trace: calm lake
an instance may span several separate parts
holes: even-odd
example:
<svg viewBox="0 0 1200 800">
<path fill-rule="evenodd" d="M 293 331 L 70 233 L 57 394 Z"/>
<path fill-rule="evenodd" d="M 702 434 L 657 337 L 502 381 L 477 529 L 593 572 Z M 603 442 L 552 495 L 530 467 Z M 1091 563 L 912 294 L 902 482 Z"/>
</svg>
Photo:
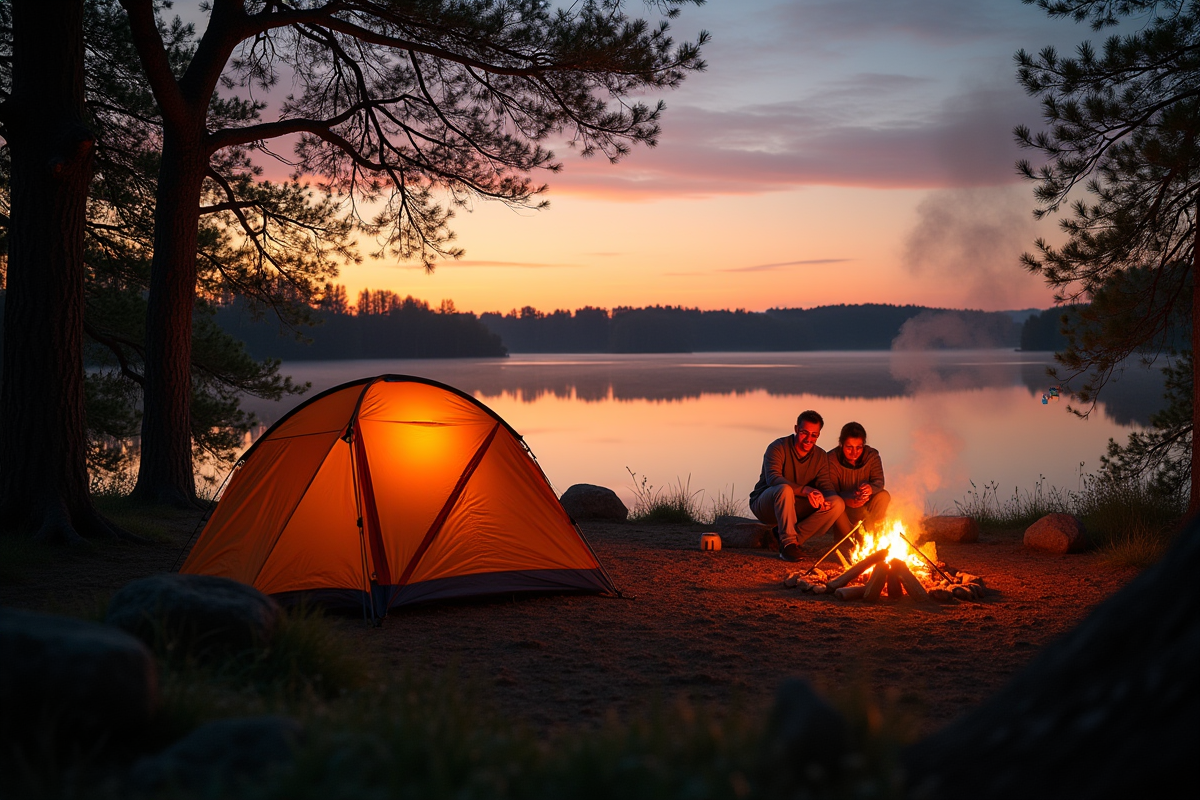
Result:
<svg viewBox="0 0 1200 800">
<path fill-rule="evenodd" d="M 791 433 L 798 412 L 812 407 L 827 420 L 819 445 L 832 450 L 842 424 L 855 419 L 867 428 L 869 443 L 881 450 L 890 491 L 901 494 L 920 511 L 949 510 L 974 484 L 999 483 L 1001 497 L 1031 488 L 1043 475 L 1047 484 L 1072 489 L 1078 486 L 1080 468 L 1095 470 L 1110 436 L 1121 442 L 1161 404 L 1162 380 L 1158 368 L 1131 367 L 1105 390 L 1105 398 L 1085 421 L 1070 414 L 1065 401 L 1042 405 L 1041 398 L 1052 384 L 1045 373 L 1053 354 L 989 350 L 981 351 L 875 352 L 517 355 L 504 359 L 311 361 L 284 363 L 282 373 L 313 384 L 311 394 L 360 377 L 391 373 L 421 376 L 447 383 L 483 401 L 523 435 L 558 492 L 577 482 L 607 485 L 631 503 L 634 482 L 626 468 L 656 487 L 681 481 L 708 498 L 731 492 L 743 502 L 757 479 L 764 450 L 772 439 Z M 272 403 L 251 399 L 245 404 L 268 426 L 305 396 Z"/>
</svg>

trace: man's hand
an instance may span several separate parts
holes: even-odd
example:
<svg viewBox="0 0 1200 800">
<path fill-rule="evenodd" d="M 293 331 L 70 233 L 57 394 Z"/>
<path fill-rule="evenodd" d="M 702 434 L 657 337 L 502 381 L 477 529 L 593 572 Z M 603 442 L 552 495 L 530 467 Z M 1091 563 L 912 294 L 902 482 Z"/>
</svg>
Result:
<svg viewBox="0 0 1200 800">
<path fill-rule="evenodd" d="M 856 491 L 857 498 L 865 502 L 869 500 L 873 492 L 873 488 L 868 484 L 861 484 Z"/>
<path fill-rule="evenodd" d="M 810 504 L 814 509 L 821 510 L 828 510 L 829 506 L 821 492 L 815 489 L 809 488 L 806 496 Z"/>
</svg>

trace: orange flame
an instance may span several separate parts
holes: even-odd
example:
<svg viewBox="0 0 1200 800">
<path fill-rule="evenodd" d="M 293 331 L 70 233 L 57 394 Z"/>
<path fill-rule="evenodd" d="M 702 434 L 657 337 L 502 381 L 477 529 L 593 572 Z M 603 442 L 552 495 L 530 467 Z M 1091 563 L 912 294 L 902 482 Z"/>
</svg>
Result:
<svg viewBox="0 0 1200 800">
<path fill-rule="evenodd" d="M 889 553 L 884 561 L 899 560 L 905 564 L 922 583 L 931 584 L 931 571 L 927 563 L 905 541 L 907 530 L 901 521 L 897 520 L 889 526 L 885 525 L 873 533 L 864 529 L 858 536 L 859 541 L 852 549 L 848 558 L 849 562 L 853 564 L 885 548 Z M 864 578 L 869 578 L 874 569 L 864 573 Z"/>
</svg>

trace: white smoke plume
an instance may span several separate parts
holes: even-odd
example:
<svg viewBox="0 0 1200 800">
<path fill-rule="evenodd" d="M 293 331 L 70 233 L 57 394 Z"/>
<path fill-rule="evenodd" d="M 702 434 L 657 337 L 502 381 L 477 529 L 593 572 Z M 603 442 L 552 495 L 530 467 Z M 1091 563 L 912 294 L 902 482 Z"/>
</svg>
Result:
<svg viewBox="0 0 1200 800">
<path fill-rule="evenodd" d="M 1028 186 L 1009 186 L 945 189 L 931 192 L 916 208 L 918 221 L 905 242 L 903 264 L 915 276 L 960 282 L 965 301 L 971 305 L 994 309 L 1008 308 L 1019 301 L 1024 291 L 1040 284 L 1040 279 L 1025 272 L 1019 262 L 1020 255 L 1030 248 L 1039 231 L 1031 214 L 1033 203 Z"/>
<path fill-rule="evenodd" d="M 970 311 L 949 311 L 943 312 L 926 310 L 904 322 L 892 344 L 892 349 L 899 351 L 913 351 L 947 349 L 985 349 L 1014 345 L 1018 330 L 1011 318 L 1007 314 Z"/>
<path fill-rule="evenodd" d="M 929 321 L 915 325 L 910 331 L 909 343 L 920 348 L 895 353 L 891 360 L 892 377 L 905 381 L 910 392 L 924 396 L 910 430 L 911 442 L 906 460 L 893 470 L 895 477 L 889 475 L 888 488 L 894 499 L 888 515 L 901 519 L 910 526 L 927 514 L 936 513 L 937 509 L 930 508 L 927 498 L 948 483 L 948 478 L 957 472 L 964 445 L 964 440 L 945 423 L 949 418 L 947 403 L 953 402 L 945 392 L 956 387 L 957 380 L 947 381 L 937 370 L 936 358 L 929 350 L 925 335 L 956 336 L 970 336 L 969 326 L 962 325 L 955 314 L 934 314 Z M 960 379 L 969 380 L 969 376 L 961 375 Z M 905 335 L 903 330 L 897 342 Z"/>
</svg>

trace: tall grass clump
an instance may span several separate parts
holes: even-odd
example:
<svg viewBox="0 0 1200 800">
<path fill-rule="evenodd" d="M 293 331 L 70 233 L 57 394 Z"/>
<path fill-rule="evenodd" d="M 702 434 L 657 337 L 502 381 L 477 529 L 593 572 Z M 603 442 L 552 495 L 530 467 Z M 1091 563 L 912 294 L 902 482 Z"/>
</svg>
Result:
<svg viewBox="0 0 1200 800">
<path fill-rule="evenodd" d="M 729 493 L 719 492 L 710 500 L 709 513 L 704 521 L 711 524 L 715 523 L 718 518 L 726 516 L 745 516 L 749 511 L 747 501 L 735 494 L 736 490 L 735 486 L 731 485 Z"/>
<path fill-rule="evenodd" d="M 1102 474 L 1085 476 L 1076 498 L 1074 513 L 1083 520 L 1092 542 L 1107 562 L 1115 566 L 1143 568 L 1156 562 L 1167 549 L 1183 518 L 1187 505 L 1183 498 L 1165 494 L 1144 481 L 1119 481 Z"/>
<path fill-rule="evenodd" d="M 633 480 L 634 505 L 630 515 L 631 520 L 637 522 L 668 523 L 682 523 L 687 524 L 699 522 L 703 517 L 703 490 L 690 491 L 690 474 L 686 483 L 678 478 L 674 486 L 656 487 L 649 483 L 646 475 L 639 479 L 638 475 L 626 467 Z"/>
<path fill-rule="evenodd" d="M 985 484 L 980 490 L 973 481 L 964 499 L 955 503 L 958 513 L 975 519 L 983 529 L 996 531 L 1024 529 L 1049 513 L 1069 513 L 1079 518 L 1087 529 L 1090 541 L 1107 562 L 1115 566 L 1143 568 L 1155 562 L 1166 550 L 1183 517 L 1186 505 L 1182 498 L 1165 493 L 1146 481 L 1114 477 L 1102 471 L 1097 474 L 1080 474 L 1080 489 L 1072 491 L 1046 486 L 1044 476 L 1040 476 L 1031 491 L 1015 489 L 1012 496 L 1001 501 L 996 482 Z"/>
<path fill-rule="evenodd" d="M 160 633 L 154 637 L 152 648 L 161 667 L 163 707 L 158 724 L 160 736 L 169 740 L 212 718 L 279 711 L 298 705 L 318 708 L 363 688 L 372 679 L 369 663 L 357 647 L 318 608 L 302 604 L 285 609 L 270 641 L 265 646 L 234 652 L 204 648 L 202 643 L 185 644 L 171 639 L 165 620 L 156 626 Z"/>
<path fill-rule="evenodd" d="M 1021 490 L 1015 487 L 1012 496 L 1001 499 L 998 484 L 993 481 L 980 488 L 972 481 L 964 499 L 954 503 L 959 515 L 973 517 L 984 530 L 1008 530 L 1027 527 L 1048 513 L 1071 513 L 1073 499 L 1070 493 L 1055 487 L 1047 487 L 1045 476 L 1039 476 L 1032 490 Z"/>
</svg>

